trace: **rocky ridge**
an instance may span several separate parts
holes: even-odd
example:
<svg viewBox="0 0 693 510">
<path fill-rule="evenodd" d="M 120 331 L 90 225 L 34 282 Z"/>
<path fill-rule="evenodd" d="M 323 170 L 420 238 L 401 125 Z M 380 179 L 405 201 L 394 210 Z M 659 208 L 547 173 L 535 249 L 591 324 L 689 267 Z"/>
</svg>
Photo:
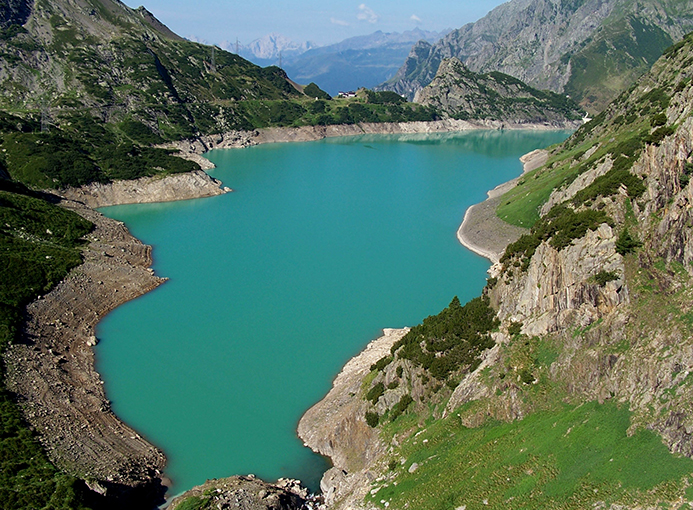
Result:
<svg viewBox="0 0 693 510">
<path fill-rule="evenodd" d="M 428 85 L 416 93 L 414 102 L 427 106 L 432 106 L 453 118 L 499 120 L 515 124 L 545 122 L 561 124 L 566 119 L 580 120 L 584 113 L 575 103 L 558 94 L 539 91 L 508 75 L 497 72 L 486 74 L 473 73 L 455 57 L 442 60 L 434 79 Z"/>
<path fill-rule="evenodd" d="M 599 110 L 648 70 L 664 49 L 693 28 L 693 11 L 673 2 L 617 0 L 589 0 L 581 2 L 542 0 L 514 0 L 497 7 L 481 19 L 452 32 L 434 45 L 424 42 L 416 44 L 395 77 L 377 88 L 396 91 L 409 98 L 432 81 L 441 62 L 447 58 L 456 57 L 475 72 L 499 71 L 511 75 L 536 88 L 568 93 L 591 111 Z"/>
</svg>

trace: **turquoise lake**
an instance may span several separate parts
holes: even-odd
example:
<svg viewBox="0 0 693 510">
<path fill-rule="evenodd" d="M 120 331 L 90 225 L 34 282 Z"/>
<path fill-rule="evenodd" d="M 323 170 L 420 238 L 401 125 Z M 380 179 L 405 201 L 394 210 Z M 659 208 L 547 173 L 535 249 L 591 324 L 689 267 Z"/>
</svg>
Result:
<svg viewBox="0 0 693 510">
<path fill-rule="evenodd" d="M 298 478 L 315 490 L 327 462 L 304 447 L 294 431 L 302 413 L 326 394 L 340 368 L 386 327 L 411 326 L 446 307 L 455 294 L 463 303 L 481 293 L 489 262 L 461 247 L 455 235 L 467 207 L 486 198 L 486 191 L 522 173 L 519 155 L 566 139 L 568 131 L 475 131 L 440 135 L 366 136 L 322 140 L 318 142 L 264 145 L 241 150 L 216 150 L 206 154 L 218 167 L 210 173 L 236 192 L 212 198 L 171 203 L 121 206 L 104 209 L 106 215 L 124 221 L 135 236 L 153 246 L 154 270 L 170 280 L 154 291 L 115 310 L 98 325 L 97 365 L 116 413 L 165 452 L 169 461 L 166 473 L 173 481 L 173 495 L 211 478 L 251 473 L 271 481 L 283 477 Z"/>
</svg>

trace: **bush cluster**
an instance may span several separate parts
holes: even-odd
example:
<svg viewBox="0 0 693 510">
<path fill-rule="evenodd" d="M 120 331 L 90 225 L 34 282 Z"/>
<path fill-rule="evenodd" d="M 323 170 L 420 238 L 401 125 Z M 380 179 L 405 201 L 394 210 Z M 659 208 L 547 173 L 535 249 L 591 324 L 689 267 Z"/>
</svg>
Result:
<svg viewBox="0 0 693 510">
<path fill-rule="evenodd" d="M 535 224 L 529 234 L 522 235 L 516 242 L 509 244 L 500 260 L 506 267 L 513 260 L 519 260 L 521 270 L 526 270 L 538 246 L 544 241 L 548 241 L 550 245 L 560 251 L 571 244 L 573 240 L 581 238 L 590 230 L 595 230 L 600 224 L 605 223 L 613 226 L 613 221 L 602 211 L 597 211 L 589 209 L 578 212 L 561 204 L 553 207 L 550 212 Z"/>
<path fill-rule="evenodd" d="M 624 228 L 620 233 L 617 239 L 616 244 L 616 252 L 623 256 L 629 253 L 633 252 L 643 244 L 640 241 L 632 236 L 627 228 Z"/>
<path fill-rule="evenodd" d="M 489 305 L 488 297 L 477 297 L 463 306 L 456 296 L 447 308 L 437 315 L 427 317 L 422 324 L 414 327 L 404 337 L 394 344 L 391 350 L 392 354 L 398 358 L 411 360 L 414 364 L 422 367 L 438 380 L 444 380 L 451 374 L 461 369 L 471 369 L 483 350 L 494 346 L 489 334 L 499 323 L 494 310 Z"/>
<path fill-rule="evenodd" d="M 73 114 L 62 119 L 66 129 L 52 127 L 49 132 L 38 132 L 40 126 L 6 114 L 0 121 L 1 145 L 4 150 L 7 171 L 13 179 L 37 188 L 58 188 L 68 186 L 78 186 L 94 182 L 107 182 L 114 179 L 134 179 L 159 173 L 175 173 L 191 171 L 199 168 L 198 164 L 173 156 L 173 151 L 143 146 L 119 139 L 113 126 L 107 128 L 87 114 Z M 142 141 L 156 141 L 161 139 L 141 123 L 130 120 L 119 125 L 135 139 Z"/>
<path fill-rule="evenodd" d="M 601 287 L 604 287 L 608 282 L 618 280 L 620 276 L 617 272 L 613 271 L 608 271 L 602 270 L 595 274 L 594 277 L 595 282 Z"/>
</svg>

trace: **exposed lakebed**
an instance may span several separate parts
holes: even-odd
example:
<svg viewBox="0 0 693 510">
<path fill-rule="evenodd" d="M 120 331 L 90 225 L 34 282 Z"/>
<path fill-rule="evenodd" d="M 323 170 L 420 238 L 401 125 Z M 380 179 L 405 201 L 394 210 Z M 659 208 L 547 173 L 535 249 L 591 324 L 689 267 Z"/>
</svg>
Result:
<svg viewBox="0 0 693 510">
<path fill-rule="evenodd" d="M 520 174 L 520 155 L 565 139 L 567 131 L 472 131 L 453 134 L 349 137 L 302 143 L 264 145 L 241 150 L 218 150 L 206 154 L 218 167 L 210 173 L 237 192 L 211 198 L 170 203 L 120 206 L 102 210 L 106 215 L 124 221 L 134 235 L 154 247 L 154 270 L 171 280 L 154 291 L 113 311 L 98 327 L 97 363 L 116 414 L 165 451 L 175 494 L 211 478 L 251 473 L 272 481 L 280 477 L 300 478 L 314 490 L 327 463 L 302 446 L 294 431 L 301 414 L 324 395 L 343 364 L 380 333 L 381 328 L 413 325 L 444 308 L 456 294 L 463 303 L 481 292 L 489 262 L 461 247 L 454 235 L 467 207 L 484 199 L 487 190 Z"/>
</svg>

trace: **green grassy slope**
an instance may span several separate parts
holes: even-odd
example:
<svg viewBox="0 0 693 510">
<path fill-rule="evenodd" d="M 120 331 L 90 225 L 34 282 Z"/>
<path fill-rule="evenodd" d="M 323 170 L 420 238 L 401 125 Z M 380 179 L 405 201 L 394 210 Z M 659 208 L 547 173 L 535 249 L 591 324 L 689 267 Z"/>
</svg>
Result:
<svg viewBox="0 0 693 510">
<path fill-rule="evenodd" d="M 490 422 L 478 428 L 466 428 L 459 419 L 464 410 L 445 419 L 434 422 L 415 437 L 408 440 L 391 455 L 394 462 L 386 480 L 375 485 L 367 500 L 382 508 L 386 501 L 391 508 L 443 509 L 466 506 L 468 510 L 486 508 L 523 509 L 582 509 L 601 504 L 635 506 L 655 505 L 663 500 L 673 501 L 685 496 L 693 468 L 693 460 L 671 455 L 656 434 L 645 430 L 629 435 L 630 417 L 627 408 L 612 403 L 602 404 L 591 402 L 580 406 L 558 405 L 553 410 L 534 413 L 523 420 L 510 423 Z"/>
</svg>

